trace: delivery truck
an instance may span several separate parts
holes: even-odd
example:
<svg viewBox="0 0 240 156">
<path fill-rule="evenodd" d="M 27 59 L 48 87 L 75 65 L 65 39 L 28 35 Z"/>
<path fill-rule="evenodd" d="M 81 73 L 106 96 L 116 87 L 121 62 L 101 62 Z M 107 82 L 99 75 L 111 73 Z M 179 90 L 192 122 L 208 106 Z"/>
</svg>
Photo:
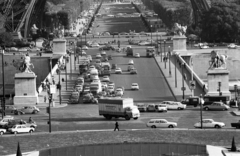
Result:
<svg viewBox="0 0 240 156">
<path fill-rule="evenodd" d="M 114 117 L 117 118 L 122 117 L 126 119 L 126 120 L 130 120 L 132 117 L 135 121 L 136 120 L 140 117 L 140 113 L 137 107 L 137 106 L 134 105 L 133 100 L 132 98 L 100 98 L 98 102 L 99 102 L 98 107 L 99 105 L 99 115 L 104 116 L 106 119 L 111 120 L 113 116 Z"/>
</svg>

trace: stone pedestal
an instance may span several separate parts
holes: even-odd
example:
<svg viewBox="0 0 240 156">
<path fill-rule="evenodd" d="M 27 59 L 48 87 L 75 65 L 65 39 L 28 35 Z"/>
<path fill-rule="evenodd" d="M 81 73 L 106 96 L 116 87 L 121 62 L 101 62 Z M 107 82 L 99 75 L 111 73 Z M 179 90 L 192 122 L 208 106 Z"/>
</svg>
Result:
<svg viewBox="0 0 240 156">
<path fill-rule="evenodd" d="M 38 97 L 37 91 L 36 88 L 36 78 L 37 76 L 32 72 L 30 73 L 25 72 L 21 73 L 16 73 L 15 76 L 15 92 L 14 101 L 14 105 L 24 105 L 22 106 L 29 105 L 35 105 L 39 102 Z"/>
<path fill-rule="evenodd" d="M 208 87 L 208 91 L 207 95 L 212 96 L 219 96 L 219 82 L 221 82 L 221 87 L 220 87 L 222 95 L 223 96 L 227 96 L 231 97 L 231 94 L 229 90 L 229 71 L 227 69 L 219 68 L 214 68 L 216 69 L 211 69 L 207 71 Z"/>
<path fill-rule="evenodd" d="M 36 42 L 36 47 L 41 48 L 43 47 L 43 44 L 44 40 L 42 39 L 37 39 Z"/>
<path fill-rule="evenodd" d="M 54 39 L 53 42 L 53 54 L 62 55 L 66 55 L 66 49 L 67 51 L 66 46 L 66 40 L 63 38 L 56 38 L 58 39 Z"/>
<path fill-rule="evenodd" d="M 187 51 L 186 44 L 186 40 L 187 40 L 186 36 L 173 36 L 173 51 L 176 52 L 180 52 L 181 54 L 181 50 L 183 52 L 185 52 Z"/>
</svg>

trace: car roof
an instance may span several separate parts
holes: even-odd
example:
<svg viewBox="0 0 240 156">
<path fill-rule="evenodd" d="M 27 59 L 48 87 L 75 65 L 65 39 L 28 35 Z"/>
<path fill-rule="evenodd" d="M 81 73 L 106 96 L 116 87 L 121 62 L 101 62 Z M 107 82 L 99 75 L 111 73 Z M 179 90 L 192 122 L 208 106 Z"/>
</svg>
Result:
<svg viewBox="0 0 240 156">
<path fill-rule="evenodd" d="M 165 119 L 151 119 L 148 121 L 160 120 L 165 120 L 168 121 Z"/>
</svg>

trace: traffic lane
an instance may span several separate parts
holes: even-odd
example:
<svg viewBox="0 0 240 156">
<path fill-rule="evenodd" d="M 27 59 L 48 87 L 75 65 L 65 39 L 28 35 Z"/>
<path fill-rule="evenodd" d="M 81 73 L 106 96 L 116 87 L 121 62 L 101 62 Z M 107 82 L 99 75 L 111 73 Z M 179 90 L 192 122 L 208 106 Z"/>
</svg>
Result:
<svg viewBox="0 0 240 156">
<path fill-rule="evenodd" d="M 196 122 L 200 121 L 200 113 L 199 108 L 188 108 L 185 110 L 170 110 L 166 113 L 156 112 L 142 112 L 141 117 L 137 120 L 132 120 L 128 121 L 123 118 L 108 120 L 98 114 L 98 105 L 72 105 L 64 108 L 52 109 L 52 128 L 54 131 L 77 130 L 109 129 L 113 128 L 115 121 L 118 121 L 120 124 L 122 129 L 146 129 L 146 124 L 149 120 L 154 118 L 161 119 L 167 119 L 168 121 L 177 122 L 178 124 L 178 128 L 187 128 L 191 129 Z M 239 117 L 233 116 L 231 115 L 230 111 L 203 111 L 203 119 L 209 118 L 219 122 L 223 122 L 227 125 L 223 129 L 232 129 L 230 123 L 237 121 Z M 47 120 L 48 122 L 48 114 L 42 112 L 42 113 L 35 115 L 28 115 L 18 116 L 25 120 L 26 120 L 31 116 L 37 122 L 38 126 L 36 130 L 37 132 L 44 131 L 48 130 Z"/>
<path fill-rule="evenodd" d="M 131 97 L 136 101 L 149 101 L 151 102 L 156 101 L 161 102 L 159 101 L 170 100 L 174 100 L 174 98 L 164 78 L 157 65 L 155 60 L 152 58 L 140 57 L 142 58 L 127 57 L 123 54 L 116 53 L 113 57 L 113 58 L 114 59 L 109 62 L 117 64 L 117 66 L 121 68 L 123 72 L 123 74 L 112 74 L 111 78 L 112 79 L 110 80 L 115 82 L 117 86 L 124 86 L 125 88 L 125 93 L 124 97 Z M 134 75 L 130 74 L 131 73 L 127 71 L 128 63 L 131 58 L 134 62 L 134 66 L 137 70 L 139 74 Z M 132 91 L 131 88 L 131 84 L 133 83 L 138 83 L 139 85 L 140 90 L 138 91 Z M 141 50 L 143 49 L 138 49 Z"/>
</svg>

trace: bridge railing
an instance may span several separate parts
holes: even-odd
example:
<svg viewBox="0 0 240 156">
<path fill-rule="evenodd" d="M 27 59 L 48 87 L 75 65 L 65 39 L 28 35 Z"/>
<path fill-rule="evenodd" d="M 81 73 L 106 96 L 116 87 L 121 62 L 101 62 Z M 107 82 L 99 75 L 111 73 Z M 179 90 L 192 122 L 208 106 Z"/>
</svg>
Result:
<svg viewBox="0 0 240 156">
<path fill-rule="evenodd" d="M 197 82 L 199 86 L 203 89 L 204 89 L 205 94 L 206 93 L 208 92 L 208 88 L 203 81 L 194 71 L 189 65 L 181 56 L 179 53 L 175 53 L 175 54 L 177 57 L 177 58 L 181 64 L 185 63 L 185 67 L 188 72 L 193 74 L 193 78 L 196 82 L 196 84 Z"/>
</svg>

